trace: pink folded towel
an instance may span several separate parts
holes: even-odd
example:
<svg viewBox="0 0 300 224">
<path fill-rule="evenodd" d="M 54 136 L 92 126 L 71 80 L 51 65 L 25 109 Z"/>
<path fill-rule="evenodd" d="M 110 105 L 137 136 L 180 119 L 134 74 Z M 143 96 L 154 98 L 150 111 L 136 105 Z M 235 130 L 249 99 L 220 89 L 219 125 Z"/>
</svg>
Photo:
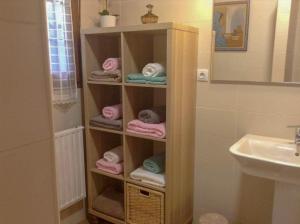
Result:
<svg viewBox="0 0 300 224">
<path fill-rule="evenodd" d="M 102 113 L 104 117 L 110 120 L 116 120 L 122 117 L 122 104 L 117 104 L 119 105 L 108 106 L 103 108 Z"/>
<path fill-rule="evenodd" d="M 121 63 L 120 58 L 109 58 L 105 60 L 102 66 L 105 71 L 114 71 L 120 68 L 121 67 Z"/>
<path fill-rule="evenodd" d="M 136 134 L 140 134 L 152 137 L 161 138 L 165 138 L 166 136 L 166 130 L 165 123 L 153 124 L 151 124 L 145 123 L 139 120 L 133 120 L 129 122 L 127 128 L 127 132 L 128 132 Z"/>
<path fill-rule="evenodd" d="M 119 174 L 123 173 L 124 167 L 123 168 L 123 163 L 117 163 L 117 164 L 105 161 L 104 159 L 101 159 L 97 161 L 96 164 L 97 169 L 113 174 Z"/>
</svg>

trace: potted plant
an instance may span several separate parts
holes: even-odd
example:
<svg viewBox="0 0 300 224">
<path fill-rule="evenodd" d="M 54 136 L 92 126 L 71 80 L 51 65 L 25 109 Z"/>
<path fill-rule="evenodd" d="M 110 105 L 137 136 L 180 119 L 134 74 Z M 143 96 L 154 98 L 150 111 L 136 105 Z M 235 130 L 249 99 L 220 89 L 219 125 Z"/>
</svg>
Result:
<svg viewBox="0 0 300 224">
<path fill-rule="evenodd" d="M 99 12 L 100 16 L 100 19 L 101 27 L 112 27 L 116 26 L 117 19 L 117 15 L 110 15 L 109 11 L 108 10 L 108 0 L 105 0 L 105 9 L 103 11 Z"/>
</svg>

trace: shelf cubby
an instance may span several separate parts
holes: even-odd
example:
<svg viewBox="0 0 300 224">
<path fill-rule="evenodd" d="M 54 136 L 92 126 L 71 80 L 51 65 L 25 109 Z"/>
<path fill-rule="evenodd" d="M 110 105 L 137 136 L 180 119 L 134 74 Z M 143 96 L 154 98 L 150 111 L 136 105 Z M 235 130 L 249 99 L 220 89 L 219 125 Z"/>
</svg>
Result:
<svg viewBox="0 0 300 224">
<path fill-rule="evenodd" d="M 84 39 L 85 55 L 85 61 L 84 59 L 85 67 L 86 71 L 88 75 L 93 71 L 102 69 L 102 65 L 103 63 L 106 59 L 111 57 L 116 58 L 121 58 L 121 34 L 119 33 L 114 33 L 112 34 L 98 35 L 96 34 L 86 35 Z"/>
<path fill-rule="evenodd" d="M 91 177 L 93 180 L 93 184 L 90 186 L 89 191 L 89 195 L 90 199 L 89 204 L 89 212 L 100 218 L 102 218 L 113 223 L 124 223 L 124 219 L 122 219 L 115 217 L 107 212 L 106 213 L 98 210 L 95 206 L 95 199 L 105 191 L 109 188 L 117 189 L 117 191 L 123 194 L 124 200 L 123 209 L 124 207 L 124 215 L 125 213 L 125 201 L 124 186 L 124 182 L 104 175 L 100 175 L 96 173 L 91 173 Z"/>
<path fill-rule="evenodd" d="M 138 86 L 139 87 L 133 86 L 126 86 L 125 88 L 124 101 L 125 102 L 124 109 L 124 131 L 127 124 L 128 122 L 134 119 L 137 119 L 138 115 L 139 112 L 144 109 L 147 109 L 158 106 L 166 106 L 166 89 L 160 88 L 145 88 Z"/>
<path fill-rule="evenodd" d="M 105 172 L 101 171 L 96 172 L 96 163 L 99 159 L 103 158 L 104 153 L 110 150 L 115 147 L 122 145 L 123 145 L 123 140 L 122 135 L 106 132 L 94 130 L 90 130 L 90 134 L 88 139 L 90 143 L 88 162 L 90 168 L 93 173 L 96 173 L 104 175 L 106 174 Z M 107 176 L 114 177 L 117 179 L 123 179 L 123 173 L 122 175 L 118 175 L 108 174 L 107 172 Z"/>
<path fill-rule="evenodd" d="M 126 160 L 125 167 L 125 177 L 128 179 L 131 172 L 143 165 L 144 160 L 152 156 L 157 154 L 166 153 L 166 144 L 162 142 L 156 142 L 151 140 L 133 137 L 131 136 L 126 136 L 126 139 L 124 145 L 125 156 Z"/>
<path fill-rule="evenodd" d="M 124 80 L 126 81 L 127 75 L 131 73 L 141 73 L 143 68 L 146 64 L 155 62 L 162 64 L 167 69 L 167 30 L 154 30 L 156 31 L 140 32 L 139 31 L 133 32 L 125 32 L 124 35 L 123 44 L 124 66 L 123 66 L 125 78 Z"/>
<path fill-rule="evenodd" d="M 120 86 L 104 85 L 99 88 L 99 86 L 95 85 L 90 85 L 88 91 L 88 96 L 89 110 L 85 112 L 88 113 L 89 119 L 99 114 L 102 114 L 102 109 L 106 106 L 114 105 L 116 104 L 120 104 L 122 101 L 122 87 Z"/>
</svg>

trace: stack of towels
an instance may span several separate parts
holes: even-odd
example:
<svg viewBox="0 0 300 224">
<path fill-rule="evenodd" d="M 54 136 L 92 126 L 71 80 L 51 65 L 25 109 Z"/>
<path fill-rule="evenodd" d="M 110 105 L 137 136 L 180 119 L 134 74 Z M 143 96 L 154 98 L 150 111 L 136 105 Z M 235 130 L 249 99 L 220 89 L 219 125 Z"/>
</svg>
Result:
<svg viewBox="0 0 300 224">
<path fill-rule="evenodd" d="M 130 83 L 148 84 L 159 85 L 166 85 L 167 81 L 166 73 L 165 70 L 164 66 L 158 63 L 148 63 L 143 69 L 142 73 L 134 73 L 128 74 L 127 78 L 127 82 Z"/>
<path fill-rule="evenodd" d="M 160 187 L 165 187 L 165 154 L 158 154 L 160 155 L 155 155 L 145 160 L 144 159 L 143 166 L 142 166 L 130 173 L 130 177 L 135 180 L 138 180 L 144 183 L 149 184 Z"/>
<path fill-rule="evenodd" d="M 103 70 L 99 70 L 91 72 L 91 74 L 89 78 L 89 80 L 93 81 L 112 82 L 121 82 L 122 78 L 121 77 L 121 69 L 120 71 L 121 66 L 121 62 L 120 58 L 109 58 L 105 60 L 102 66 Z"/>
<path fill-rule="evenodd" d="M 124 220 L 125 215 L 124 212 L 124 194 L 123 194 L 121 189 L 117 189 L 116 187 L 107 187 L 100 195 L 96 197 L 93 204 L 93 208 L 98 211 L 107 215 L 112 216 L 119 219 Z"/>
<path fill-rule="evenodd" d="M 162 139 L 166 137 L 166 127 L 165 122 L 166 114 L 166 110 L 164 106 L 160 106 L 162 107 L 155 107 L 148 109 L 143 110 L 139 112 L 138 117 L 138 119 L 133 120 L 128 123 L 127 126 L 127 132 L 135 134 L 139 134 L 151 137 L 159 138 Z"/>
<path fill-rule="evenodd" d="M 116 105 L 108 106 L 103 108 L 102 110 L 102 114 L 98 115 L 94 117 L 90 120 L 90 125 L 93 126 L 101 127 L 106 128 L 118 130 L 122 130 L 122 104 L 118 104 Z"/>
<path fill-rule="evenodd" d="M 122 146 L 118 146 L 104 153 L 103 158 L 102 158 L 96 162 L 96 165 L 97 169 L 113 174 L 117 175 L 123 173 L 124 169 L 123 162 L 123 151 Z"/>
</svg>

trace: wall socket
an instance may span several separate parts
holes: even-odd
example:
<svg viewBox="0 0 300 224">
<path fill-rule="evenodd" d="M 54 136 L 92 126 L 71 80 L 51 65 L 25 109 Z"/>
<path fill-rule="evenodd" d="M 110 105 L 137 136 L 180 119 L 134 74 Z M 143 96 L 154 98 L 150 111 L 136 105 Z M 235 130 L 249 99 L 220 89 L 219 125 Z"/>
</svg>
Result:
<svg viewBox="0 0 300 224">
<path fill-rule="evenodd" d="M 203 82 L 208 82 L 209 80 L 209 70 L 207 69 L 197 69 L 197 80 Z"/>
</svg>

